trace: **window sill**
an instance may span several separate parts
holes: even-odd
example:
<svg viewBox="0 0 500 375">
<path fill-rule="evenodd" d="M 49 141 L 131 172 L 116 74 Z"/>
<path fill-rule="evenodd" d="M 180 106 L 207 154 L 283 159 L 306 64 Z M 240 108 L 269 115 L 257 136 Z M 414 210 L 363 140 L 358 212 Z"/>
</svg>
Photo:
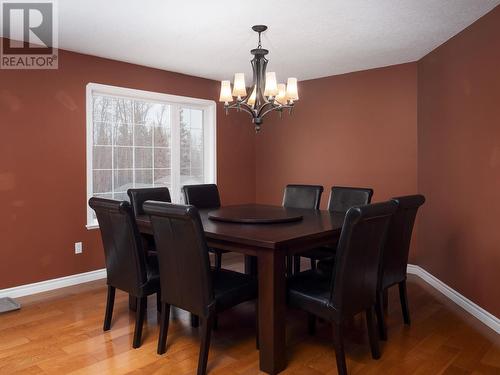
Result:
<svg viewBox="0 0 500 375">
<path fill-rule="evenodd" d="M 95 224 L 87 224 L 86 227 L 87 230 L 99 229 L 99 225 L 97 223 Z"/>
</svg>

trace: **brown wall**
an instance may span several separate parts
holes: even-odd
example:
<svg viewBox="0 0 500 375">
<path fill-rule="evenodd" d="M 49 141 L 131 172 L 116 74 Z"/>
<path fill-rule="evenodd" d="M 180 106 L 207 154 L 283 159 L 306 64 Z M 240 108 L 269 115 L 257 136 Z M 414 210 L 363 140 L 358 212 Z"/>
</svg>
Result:
<svg viewBox="0 0 500 375">
<path fill-rule="evenodd" d="M 500 316 L 500 302 L 495 287 L 498 282 L 500 232 L 497 223 L 500 202 L 496 198 L 500 185 L 500 8 L 497 8 L 419 62 L 300 82 L 300 100 L 292 115 L 280 120 L 275 113 L 266 118 L 261 134 L 255 136 L 246 115 L 233 113 L 227 118 L 218 104 L 218 181 L 225 204 L 245 202 L 280 204 L 284 185 L 288 183 L 323 184 L 326 189 L 323 201 L 325 207 L 330 185 L 372 186 L 375 191 L 374 201 L 418 191 L 426 195 L 427 201 L 419 214 L 418 229 L 410 259 L 488 311 Z M 102 268 L 103 262 L 98 232 L 85 230 L 85 134 L 85 84 L 93 82 L 216 100 L 218 92 L 218 82 L 62 51 L 59 71 L 0 71 L 0 193 L 3 213 L 0 217 L 1 238 L 0 289 L 12 286 Z M 83 240 L 84 254 L 73 255 L 73 243 Z"/>
<path fill-rule="evenodd" d="M 335 185 L 372 187 L 374 191 L 374 201 L 380 201 L 396 195 L 411 194 L 416 192 L 417 144 L 416 112 L 417 98 L 417 72 L 415 63 L 414 63 L 300 82 L 300 98 L 292 115 L 284 114 L 283 121 L 276 115 L 264 122 L 262 132 L 256 137 L 256 200 L 262 203 L 281 204 L 284 186 L 289 183 L 322 184 L 325 188 L 321 206 L 326 207 L 330 186 Z"/>
<path fill-rule="evenodd" d="M 0 192 L 2 213 L 0 217 L 1 238 L 0 251 L 0 289 L 102 268 L 104 264 L 98 230 L 85 230 L 86 218 L 86 126 L 85 93 L 86 84 L 92 82 L 179 95 L 218 100 L 219 82 L 63 51 L 60 51 L 59 69 L 54 71 L 0 70 Z M 254 172 L 255 168 L 254 137 L 252 126 L 241 126 L 241 117 L 235 113 L 226 118 L 219 103 L 217 109 L 217 149 L 218 179 L 223 203 L 254 202 L 255 194 Z M 80 255 L 74 255 L 74 244 L 83 240 L 84 252 Z"/>
<path fill-rule="evenodd" d="M 500 6 L 449 41 L 422 59 L 418 64 L 418 188 L 428 199 L 420 215 L 418 238 L 418 264 L 456 290 L 495 315 L 500 317 L 500 295 L 498 291 L 500 264 L 500 232 L 499 228 L 500 204 L 498 197 L 500 188 Z"/>
</svg>

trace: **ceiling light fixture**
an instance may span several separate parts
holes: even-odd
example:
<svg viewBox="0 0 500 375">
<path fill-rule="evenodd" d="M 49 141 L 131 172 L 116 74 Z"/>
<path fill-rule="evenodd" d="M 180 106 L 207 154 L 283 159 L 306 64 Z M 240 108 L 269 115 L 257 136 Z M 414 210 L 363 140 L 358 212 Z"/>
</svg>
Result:
<svg viewBox="0 0 500 375">
<path fill-rule="evenodd" d="M 221 88 L 219 101 L 224 102 L 224 106 L 227 116 L 229 109 L 242 110 L 250 114 L 257 133 L 260 129 L 264 116 L 273 111 L 278 111 L 281 118 L 283 109 L 287 109 L 291 112 L 295 102 L 299 99 L 298 94 L 296 78 L 288 78 L 286 85 L 282 83 L 277 83 L 276 72 L 266 72 L 268 61 L 265 56 L 270 52 L 266 49 L 263 49 L 261 43 L 261 33 L 268 29 L 266 25 L 256 25 L 251 28 L 258 33 L 258 45 L 256 49 L 252 49 L 250 53 L 254 56 L 251 61 L 253 73 L 253 82 L 251 88 L 247 91 L 244 73 L 235 73 L 234 80 L 231 90 L 231 82 L 228 80 L 221 81 Z"/>
</svg>

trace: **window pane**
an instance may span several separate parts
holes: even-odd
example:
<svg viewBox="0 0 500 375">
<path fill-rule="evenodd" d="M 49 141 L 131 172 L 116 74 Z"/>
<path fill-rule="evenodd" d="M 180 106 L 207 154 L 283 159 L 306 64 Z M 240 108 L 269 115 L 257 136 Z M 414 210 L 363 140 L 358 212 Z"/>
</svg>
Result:
<svg viewBox="0 0 500 375">
<path fill-rule="evenodd" d="M 153 129 L 151 126 L 143 125 L 137 125 L 133 127 L 135 132 L 135 137 L 134 141 L 136 146 L 152 146 Z"/>
<path fill-rule="evenodd" d="M 196 184 L 200 184 L 204 183 L 204 179 L 202 177 L 198 176 L 194 176 L 189 174 L 184 174 L 186 175 L 181 174 L 180 180 L 181 184 L 181 186 L 186 185 Z"/>
<path fill-rule="evenodd" d="M 152 186 L 153 182 L 153 171 L 152 169 L 148 169 L 146 170 L 136 170 L 135 173 L 135 187 L 138 188 L 144 187 L 148 187 Z"/>
<path fill-rule="evenodd" d="M 189 144 L 188 146 L 181 144 L 181 155 L 180 157 L 181 169 L 185 169 L 189 170 L 190 169 L 191 161 L 191 157 Z"/>
<path fill-rule="evenodd" d="M 129 198 L 127 193 L 125 192 L 121 192 L 117 193 L 114 193 L 112 199 L 122 201 L 129 201 Z"/>
<path fill-rule="evenodd" d="M 152 152 L 153 152 L 152 148 L 144 148 L 139 147 L 135 148 L 135 168 L 152 168 Z"/>
<path fill-rule="evenodd" d="M 107 199 L 113 199 L 113 194 L 111 193 L 107 193 L 105 194 L 94 194 L 95 197 Z"/>
<path fill-rule="evenodd" d="M 126 146 L 132 146 L 133 144 L 133 125 L 129 124 L 119 123 L 115 123 L 114 126 L 114 143 L 115 145 Z"/>
<path fill-rule="evenodd" d="M 155 186 L 165 186 L 170 187 L 171 181 L 171 170 L 169 169 L 154 169 L 154 182 Z"/>
<path fill-rule="evenodd" d="M 108 171 L 104 170 L 106 171 L 93 171 L 93 192 L 96 193 L 107 193 L 112 191 L 112 171 Z"/>
<path fill-rule="evenodd" d="M 203 157 L 204 153 L 203 146 L 203 111 L 198 109 L 181 108 L 180 151 L 180 169 L 181 173 L 180 180 L 182 185 L 187 184 L 196 184 L 204 182 L 203 165 Z"/>
<path fill-rule="evenodd" d="M 114 119 L 114 101 L 112 98 L 103 96 L 94 96 L 93 105 L 93 122 L 112 122 Z"/>
<path fill-rule="evenodd" d="M 93 133 L 94 141 L 94 145 L 112 145 L 112 123 L 108 122 L 94 122 L 93 127 L 94 135 Z"/>
<path fill-rule="evenodd" d="M 171 147 L 171 138 L 170 127 L 165 127 L 155 126 L 154 129 L 154 145 L 160 147 Z"/>
<path fill-rule="evenodd" d="M 114 192 L 126 192 L 129 188 L 133 188 L 133 171 L 131 170 L 118 170 L 114 171 Z"/>
<path fill-rule="evenodd" d="M 203 110 L 191 109 L 190 112 L 191 113 L 190 120 L 190 125 L 191 129 L 197 129 L 201 130 L 202 129 L 203 119 Z"/>
<path fill-rule="evenodd" d="M 112 147 L 108 146 L 93 146 L 93 169 L 112 169 Z"/>
<path fill-rule="evenodd" d="M 133 168 L 133 148 L 131 147 L 115 147 L 114 150 L 114 169 L 129 169 Z"/>
<path fill-rule="evenodd" d="M 154 164 L 155 168 L 170 168 L 171 158 L 171 154 L 170 149 L 164 148 L 161 149 L 157 148 L 154 151 Z"/>
<path fill-rule="evenodd" d="M 115 99 L 114 104 L 115 102 L 115 117 L 114 122 L 116 123 L 133 124 L 133 101 L 128 99 Z"/>
<path fill-rule="evenodd" d="M 164 104 L 152 103 L 149 107 L 145 117 L 145 122 L 148 126 L 157 127 L 170 127 L 170 106 Z"/>
<path fill-rule="evenodd" d="M 152 103 L 148 103 L 144 101 L 139 101 L 135 100 L 133 105 L 134 107 L 134 111 L 133 115 L 134 119 L 134 124 L 138 124 L 145 125 L 148 114 L 150 110 L 153 105 Z"/>
<path fill-rule="evenodd" d="M 203 140 L 203 135 L 202 130 L 195 129 L 191 129 L 190 132 L 191 140 L 190 138 L 191 146 L 202 148 Z"/>
</svg>

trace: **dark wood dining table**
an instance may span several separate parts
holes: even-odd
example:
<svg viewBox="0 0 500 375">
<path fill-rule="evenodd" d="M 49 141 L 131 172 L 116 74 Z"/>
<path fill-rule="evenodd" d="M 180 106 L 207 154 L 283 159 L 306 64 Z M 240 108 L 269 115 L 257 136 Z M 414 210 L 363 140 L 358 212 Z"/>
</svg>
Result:
<svg viewBox="0 0 500 375">
<path fill-rule="evenodd" d="M 275 375 L 286 368 L 286 275 L 285 264 L 287 255 L 293 255 L 305 250 L 335 243 L 339 236 L 345 215 L 322 210 L 294 209 L 285 209 L 280 207 L 251 204 L 253 205 L 228 206 L 230 212 L 227 216 L 245 216 L 245 212 L 262 217 L 268 212 L 270 217 L 282 210 L 289 216 L 302 216 L 298 220 L 276 223 L 262 222 L 258 223 L 222 221 L 209 218 L 209 213 L 214 210 L 199 210 L 208 246 L 213 248 L 235 252 L 256 258 L 246 257 L 246 259 L 257 259 L 259 340 L 260 362 L 260 371 Z M 137 221 L 140 232 L 151 234 L 153 230 L 148 216 L 140 216 Z M 246 262 L 246 271 L 252 272 L 251 262 Z M 218 211 L 218 216 L 224 216 L 224 212 Z"/>
</svg>

